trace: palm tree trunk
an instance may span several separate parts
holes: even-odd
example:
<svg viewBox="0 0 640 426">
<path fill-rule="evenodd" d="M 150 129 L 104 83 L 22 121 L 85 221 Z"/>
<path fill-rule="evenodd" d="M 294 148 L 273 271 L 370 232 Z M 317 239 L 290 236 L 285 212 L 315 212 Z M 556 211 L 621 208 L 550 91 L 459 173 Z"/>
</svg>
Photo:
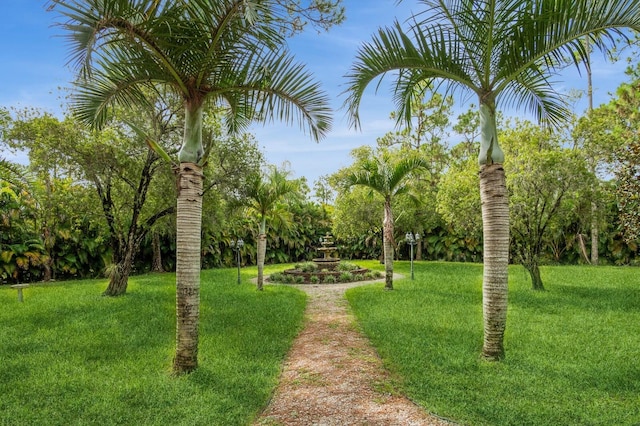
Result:
<svg viewBox="0 0 640 426">
<path fill-rule="evenodd" d="M 509 246 L 509 208 L 505 174 L 501 163 L 481 166 L 480 177 L 480 187 L 482 206 L 484 256 L 483 293 L 484 338 L 482 354 L 483 358 L 494 361 L 504 358 L 504 349 L 503 342 L 507 316 L 508 274 Z"/>
<path fill-rule="evenodd" d="M 598 214 L 598 208 L 597 203 L 592 201 L 591 204 L 591 257 L 591 264 L 598 265 L 599 261 L 599 239 Z"/>
<path fill-rule="evenodd" d="M 191 372 L 197 368 L 200 290 L 201 236 L 202 200 L 203 176 L 201 167 L 193 163 L 180 163 L 178 179 L 177 218 L 176 307 L 177 322 L 176 329 L 176 353 L 173 366 L 174 373 L 179 374 Z"/>
<path fill-rule="evenodd" d="M 384 259 L 385 269 L 385 290 L 393 290 L 393 262 L 394 258 L 393 239 L 394 228 L 393 219 L 393 214 L 391 208 L 391 203 L 390 199 L 386 199 L 384 207 L 383 238 Z"/>
<path fill-rule="evenodd" d="M 264 276 L 264 265 L 266 254 L 266 234 L 261 233 L 258 237 L 257 258 L 258 273 L 257 286 L 257 290 L 261 291 L 263 290 Z"/>
<path fill-rule="evenodd" d="M 203 112 L 202 105 L 186 104 L 185 109 L 184 140 L 178 156 L 180 163 L 178 173 L 178 190 L 176 216 L 176 353 L 173 364 L 173 374 L 182 374 L 192 372 L 197 368 L 198 360 L 200 290 L 201 248 L 203 177 L 202 168 L 198 163 L 203 155 L 202 140 Z"/>
</svg>

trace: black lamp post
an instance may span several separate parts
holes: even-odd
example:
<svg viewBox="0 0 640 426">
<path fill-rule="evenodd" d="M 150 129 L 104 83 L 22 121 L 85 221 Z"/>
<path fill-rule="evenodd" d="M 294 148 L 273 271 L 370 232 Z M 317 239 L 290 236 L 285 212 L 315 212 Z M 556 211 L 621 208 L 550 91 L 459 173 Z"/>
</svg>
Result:
<svg viewBox="0 0 640 426">
<path fill-rule="evenodd" d="M 418 242 L 420 238 L 419 232 L 414 234 L 410 232 L 409 232 L 405 234 L 406 242 L 410 245 L 411 279 L 412 280 L 414 280 L 414 269 L 413 260 L 414 262 L 413 255 L 413 248 Z"/>
<path fill-rule="evenodd" d="M 230 241 L 230 245 L 233 251 L 234 251 L 236 255 L 237 271 L 237 284 L 241 284 L 240 271 L 240 249 L 244 246 L 244 242 L 243 239 L 239 238 L 236 240 L 232 240 Z"/>
</svg>

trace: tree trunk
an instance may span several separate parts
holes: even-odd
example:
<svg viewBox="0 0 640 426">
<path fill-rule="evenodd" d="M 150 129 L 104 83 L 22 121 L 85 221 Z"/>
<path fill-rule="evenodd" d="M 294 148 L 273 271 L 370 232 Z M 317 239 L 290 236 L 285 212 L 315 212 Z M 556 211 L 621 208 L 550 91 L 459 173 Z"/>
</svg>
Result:
<svg viewBox="0 0 640 426">
<path fill-rule="evenodd" d="M 164 272 L 162 264 L 162 257 L 160 239 L 160 235 L 154 232 L 152 236 L 152 272 Z"/>
<path fill-rule="evenodd" d="M 393 262 L 394 258 L 393 239 L 394 226 L 390 198 L 385 201 L 384 211 L 383 234 L 384 266 L 385 264 L 385 290 L 393 290 Z"/>
<path fill-rule="evenodd" d="M 260 233 L 258 237 L 257 258 L 258 275 L 257 282 L 257 290 L 262 291 L 263 287 L 264 277 L 263 278 L 264 270 L 264 265 L 266 254 L 266 233 Z"/>
<path fill-rule="evenodd" d="M 596 203 L 592 201 L 591 206 L 591 211 L 592 215 L 591 220 L 591 264 L 598 265 L 599 259 L 599 231 L 597 213 L 598 215 L 598 208 Z"/>
<path fill-rule="evenodd" d="M 415 260 L 418 261 L 422 260 L 422 256 L 423 240 L 421 239 L 417 241 L 416 248 Z"/>
<path fill-rule="evenodd" d="M 482 356 L 488 360 L 495 361 L 504 358 L 504 349 L 503 342 L 507 316 L 508 274 L 509 246 L 509 209 L 505 173 L 501 164 L 482 165 L 480 173 L 480 188 L 482 205 L 484 270 L 483 275 L 483 303 L 484 337 Z"/>
<path fill-rule="evenodd" d="M 599 259 L 599 233 L 597 216 L 598 210 L 598 205 L 592 200 L 591 205 L 591 264 L 598 265 Z M 591 48 L 589 39 L 586 36 L 583 40 L 588 60 L 584 62 L 587 75 L 587 80 L 588 86 L 587 90 L 588 106 L 588 113 L 593 112 L 593 73 L 591 67 L 590 58 Z M 595 164 L 592 168 L 592 171 L 595 175 Z"/>
<path fill-rule="evenodd" d="M 197 368 L 200 291 L 201 239 L 202 203 L 203 176 L 201 167 L 196 164 L 181 162 L 178 178 L 177 217 L 177 252 L 176 275 L 176 313 L 177 317 L 176 332 L 176 354 L 174 359 L 173 368 L 174 373 L 179 374 L 191 372 Z"/>
<path fill-rule="evenodd" d="M 132 268 L 132 257 L 127 254 L 119 262 L 114 264 L 109 271 L 109 283 L 107 289 L 103 292 L 103 296 L 115 297 L 123 295 L 127 292 L 128 281 Z"/>
<path fill-rule="evenodd" d="M 545 289 L 541 277 L 538 262 L 531 262 L 531 263 L 524 265 L 530 275 L 532 282 L 532 290 L 542 291 L 546 290 Z"/>
</svg>

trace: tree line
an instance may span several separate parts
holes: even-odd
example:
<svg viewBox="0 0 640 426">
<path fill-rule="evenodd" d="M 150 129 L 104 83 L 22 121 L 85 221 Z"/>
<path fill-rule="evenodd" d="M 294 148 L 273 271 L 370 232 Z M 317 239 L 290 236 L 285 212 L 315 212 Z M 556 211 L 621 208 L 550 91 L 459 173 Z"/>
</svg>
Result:
<svg viewBox="0 0 640 426">
<path fill-rule="evenodd" d="M 203 268 L 234 266 L 235 257 L 230 242 L 242 237 L 246 244 L 241 253 L 242 264 L 255 264 L 261 254 L 265 263 L 289 263 L 312 259 L 321 236 L 332 231 L 345 258 L 383 258 L 383 237 L 384 196 L 344 183 L 358 179 L 377 158 L 393 164 L 410 157 L 422 167 L 400 185 L 403 194 L 393 199 L 394 231 L 389 240 L 396 258 L 407 259 L 409 252 L 403 236 L 409 231 L 422 235 L 416 248 L 416 259 L 481 262 L 482 258 L 482 235 L 475 156 L 478 149 L 479 116 L 472 110 L 453 118 L 453 100 L 433 92 L 415 105 L 414 125 L 379 137 L 375 146 L 364 146 L 351 152 L 354 164 L 329 176 L 321 176 L 311 189 L 305 179 L 291 179 L 288 169 L 266 164 L 253 135 L 223 136 L 219 114 L 207 115 L 206 139 L 217 140 L 205 172 L 206 181 L 201 255 Z M 158 98 L 152 111 L 122 109 L 107 129 L 90 133 L 68 116 L 61 120 L 41 111 L 3 109 L 3 148 L 28 153 L 28 166 L 2 160 L 2 244 L 0 271 L 4 283 L 105 276 L 111 278 L 107 294 L 121 294 L 130 272 L 175 270 L 175 207 L 167 193 L 175 188 L 172 168 L 147 145 L 139 129 L 155 129 L 154 139 L 172 156 L 179 148 L 182 119 L 168 98 Z M 618 265 L 637 264 L 638 229 L 635 179 L 638 145 L 634 127 L 639 102 L 632 89 L 640 82 L 640 65 L 628 68 L 629 81 L 623 84 L 610 102 L 571 120 L 567 126 L 554 132 L 527 121 L 501 118 L 507 161 L 511 209 L 511 262 L 522 263 L 531 274 L 533 288 L 543 288 L 538 266 L 542 264 L 591 264 L 590 227 L 594 219 L 598 224 L 599 263 Z M 265 235 L 263 254 L 259 253 L 260 235 Z M 275 192 L 267 193 L 269 178 Z"/>
</svg>

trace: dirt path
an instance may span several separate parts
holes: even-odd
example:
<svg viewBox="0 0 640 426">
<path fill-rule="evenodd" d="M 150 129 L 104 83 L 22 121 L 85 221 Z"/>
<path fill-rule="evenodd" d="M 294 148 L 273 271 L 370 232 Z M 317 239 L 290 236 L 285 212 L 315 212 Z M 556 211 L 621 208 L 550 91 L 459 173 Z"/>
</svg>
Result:
<svg viewBox="0 0 640 426">
<path fill-rule="evenodd" d="M 305 327 L 295 340 L 286 360 L 280 383 L 270 404 L 253 425 L 320 425 L 324 426 L 365 425 L 449 425 L 451 424 L 429 415 L 409 400 L 394 391 L 391 378 L 384 369 L 380 359 L 366 338 L 357 330 L 353 315 L 349 312 L 344 294 L 347 288 L 363 284 L 357 283 L 322 285 L 302 285 L 297 287 L 309 293 Z"/>
</svg>

